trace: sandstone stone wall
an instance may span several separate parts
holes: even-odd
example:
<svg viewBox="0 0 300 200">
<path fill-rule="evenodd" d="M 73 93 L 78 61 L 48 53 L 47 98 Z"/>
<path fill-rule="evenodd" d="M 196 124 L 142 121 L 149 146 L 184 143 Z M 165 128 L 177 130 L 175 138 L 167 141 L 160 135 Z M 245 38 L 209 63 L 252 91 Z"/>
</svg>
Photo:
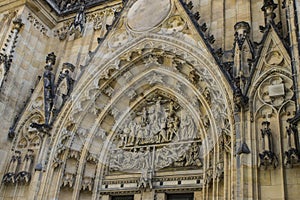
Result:
<svg viewBox="0 0 300 200">
<path fill-rule="evenodd" d="M 43 75 L 47 53 L 54 52 L 57 57 L 53 72 L 57 79 L 63 68 L 63 63 L 71 63 L 76 67 L 72 76 L 73 80 L 79 80 L 84 72 L 88 68 L 87 64 L 101 42 L 114 20 L 114 12 L 121 10 L 121 1 L 112 1 L 86 10 L 86 21 L 82 34 L 70 31 L 76 12 L 65 16 L 57 16 L 44 1 L 16 0 L 5 0 L 0 2 L 0 54 L 12 38 L 13 21 L 18 18 L 22 20 L 22 26 L 18 33 L 13 49 L 10 68 L 4 78 L 0 91 L 0 178 L 6 173 L 11 158 L 14 151 L 12 147 L 13 139 L 8 136 L 9 132 L 13 133 L 16 126 L 36 88 L 43 86 L 39 78 Z M 232 155 L 227 157 L 230 166 L 225 166 L 225 174 L 224 183 L 214 182 L 214 189 L 205 188 L 194 193 L 195 199 L 207 198 L 224 199 L 232 197 L 247 199 L 298 199 L 299 195 L 300 179 L 299 163 L 291 168 L 285 166 L 284 153 L 288 148 L 287 133 L 285 127 L 289 125 L 286 120 L 295 115 L 296 111 L 293 105 L 286 111 L 275 115 L 263 109 L 257 109 L 255 113 L 245 109 L 243 114 L 231 116 L 238 123 L 230 124 L 235 128 L 233 136 L 239 136 L 238 140 L 232 139 Z M 235 34 L 234 25 L 242 20 L 248 22 L 251 28 L 249 36 L 251 41 L 261 42 L 263 35 L 258 26 L 265 26 L 264 14 L 261 10 L 263 0 L 193 0 L 194 6 L 192 12 L 199 11 L 200 17 L 199 24 L 207 23 L 207 35 L 213 34 L 217 41 L 212 45 L 215 49 L 220 48 L 229 53 L 228 60 L 235 61 L 231 56 L 234 50 Z M 264 118 L 270 114 L 273 134 L 276 141 L 275 151 L 279 161 L 279 166 L 275 169 L 258 169 L 258 155 L 262 152 L 261 137 L 261 124 Z M 265 54 L 261 54 L 261 63 L 260 73 L 256 74 L 256 80 L 262 77 L 263 72 L 267 72 L 270 65 L 267 61 L 268 52 L 273 52 L 274 48 L 284 60 L 273 68 L 280 71 L 280 67 L 287 70 L 275 76 L 286 76 L 292 80 L 291 62 L 288 51 L 278 37 L 272 35 Z M 1 183 L 0 190 L 0 199 L 29 199 L 33 196 L 42 197 L 38 189 L 42 181 L 39 177 L 41 172 L 36 172 L 31 183 L 23 187 L 13 185 L 5 186 Z M 283 0 L 277 0 L 278 7 L 275 11 L 275 23 L 282 22 L 282 38 L 288 36 L 286 16 L 286 10 L 281 7 Z M 60 199 L 67 199 L 73 196 L 83 199 L 90 199 L 96 195 L 89 192 L 83 192 L 79 194 L 68 188 L 63 188 L 59 195 Z M 239 146 L 244 141 L 250 148 L 250 154 L 235 155 Z M 135 199 L 145 199 L 144 194 L 150 199 L 154 197 L 154 192 L 135 194 Z M 257 84 L 248 90 L 254 91 L 259 88 L 268 92 L 270 91 Z M 282 94 L 275 94 L 268 103 L 275 107 L 272 103 L 273 99 L 281 98 Z M 166 197 L 164 193 L 157 193 L 157 199 L 164 200 Z M 48 192 L 49 194 L 57 192 L 56 187 L 52 187 Z M 60 176 L 54 176 L 53 182 L 60 182 Z M 97 54 L 98 57 L 105 56 L 104 50 Z M 102 199 L 109 199 L 109 195 L 104 195 Z M 297 0 L 296 5 L 300 11 L 300 4 Z M 257 95 L 251 99 L 256 102 Z M 214 156 L 219 155 L 217 152 L 213 152 Z M 291 95 L 287 101 L 292 101 Z M 112 82 L 115 86 L 120 83 Z M 132 58 L 130 56 L 121 61 Z M 223 89 L 230 91 L 230 87 Z M 134 52 L 132 57 L 139 53 Z M 121 25 L 112 31 L 122 27 Z M 22 152 L 23 157 L 26 152 Z M 281 126 L 277 127 L 278 122 Z M 261 116 L 256 118 L 252 116 Z"/>
</svg>

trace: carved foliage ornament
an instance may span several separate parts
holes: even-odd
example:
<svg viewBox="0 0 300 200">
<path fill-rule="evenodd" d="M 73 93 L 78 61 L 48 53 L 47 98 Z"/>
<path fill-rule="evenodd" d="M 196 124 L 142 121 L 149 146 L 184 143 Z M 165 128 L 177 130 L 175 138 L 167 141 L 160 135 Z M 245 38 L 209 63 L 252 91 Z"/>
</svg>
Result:
<svg viewBox="0 0 300 200">
<path fill-rule="evenodd" d="M 68 63 L 64 63 L 62 70 L 59 75 L 58 79 L 56 84 L 54 78 L 56 77 L 52 71 L 56 60 L 56 56 L 53 52 L 47 55 L 45 69 L 43 77 L 44 85 L 44 100 L 45 122 L 45 126 L 49 126 L 53 121 L 57 115 L 67 99 L 70 95 L 73 89 L 73 85 L 74 81 L 71 77 L 72 73 L 75 68 L 72 64 Z"/>
</svg>

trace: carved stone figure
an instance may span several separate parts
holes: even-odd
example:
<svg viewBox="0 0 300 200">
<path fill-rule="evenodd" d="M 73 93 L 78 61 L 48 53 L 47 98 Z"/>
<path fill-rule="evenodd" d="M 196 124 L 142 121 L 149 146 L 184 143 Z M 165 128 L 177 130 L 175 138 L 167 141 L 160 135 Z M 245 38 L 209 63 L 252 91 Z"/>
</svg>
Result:
<svg viewBox="0 0 300 200">
<path fill-rule="evenodd" d="M 200 77 L 195 70 L 192 70 L 189 74 L 189 79 L 191 82 L 191 83 L 195 85 L 196 84 L 197 84 L 200 78 Z"/>
<path fill-rule="evenodd" d="M 206 171 L 205 176 L 204 183 L 206 187 L 209 187 L 211 185 L 213 178 L 213 171 L 211 168 Z"/>
<path fill-rule="evenodd" d="M 271 130 L 269 127 L 271 122 L 265 121 L 261 124 L 263 125 L 263 129 L 261 129 L 262 137 L 262 148 L 263 152 L 261 153 L 259 153 L 259 167 L 264 166 L 265 170 L 268 166 L 273 165 L 274 168 L 276 168 L 278 164 L 278 160 L 277 157 L 273 151 L 272 136 Z"/>
<path fill-rule="evenodd" d="M 71 24 L 70 29 L 70 35 L 77 31 L 82 35 L 84 30 L 84 27 L 86 19 L 85 13 L 84 9 L 85 11 L 85 6 L 83 5 L 82 4 L 79 10 L 74 19 L 74 22 Z"/>
<path fill-rule="evenodd" d="M 222 180 L 224 177 L 224 164 L 221 162 L 217 164 L 216 167 L 216 171 L 215 178 L 216 178 L 218 182 Z"/>
<path fill-rule="evenodd" d="M 128 134 L 128 140 L 126 145 L 129 146 L 129 145 L 131 146 L 135 144 L 136 138 L 136 123 L 133 121 L 131 121 L 128 126 L 127 130 L 125 130 L 125 134 Z"/>
<path fill-rule="evenodd" d="M 158 134 L 158 143 L 160 143 L 167 142 L 168 140 L 166 129 L 167 128 L 166 123 L 166 119 L 164 119 L 161 123 L 160 132 Z"/>
<path fill-rule="evenodd" d="M 270 127 L 269 129 L 270 122 L 265 121 L 264 123 L 263 121 L 264 129 L 261 130 L 262 138 L 262 147 L 263 151 L 271 151 L 273 146 L 272 145 L 272 135 Z"/>
<path fill-rule="evenodd" d="M 138 188 L 146 190 L 148 187 L 151 191 L 153 187 L 152 182 L 152 176 L 153 178 L 152 172 L 153 174 L 152 170 L 151 170 L 147 168 L 142 170 L 140 179 L 138 183 Z"/>
<path fill-rule="evenodd" d="M 72 188 L 75 180 L 75 174 L 70 173 L 66 172 L 68 173 L 65 173 L 63 178 L 62 187 L 68 187 Z"/>
<path fill-rule="evenodd" d="M 181 125 L 180 138 L 184 140 L 189 139 L 195 139 L 196 135 L 196 127 L 191 117 L 185 113 L 183 112 L 181 116 Z"/>
<path fill-rule="evenodd" d="M 44 83 L 44 95 L 45 123 L 47 125 L 49 125 L 51 116 L 51 112 L 53 107 L 53 102 L 55 94 L 54 88 L 55 88 L 54 78 L 55 78 L 53 71 L 52 73 L 53 67 L 52 67 L 55 63 L 56 57 L 54 53 L 52 51 L 46 58 L 46 64 L 44 73 L 43 77 Z"/>
<path fill-rule="evenodd" d="M 21 152 L 19 151 L 15 151 L 13 156 L 12 157 L 10 161 L 9 167 L 7 173 L 3 176 L 3 180 L 2 180 L 5 184 L 14 183 L 12 184 L 16 183 L 16 176 L 20 162 L 21 162 Z"/>
<path fill-rule="evenodd" d="M 159 96 L 157 99 L 156 103 L 155 104 L 155 118 L 154 116 L 155 123 L 159 125 L 164 119 L 165 115 L 164 110 L 161 104 L 162 98 Z"/>
<path fill-rule="evenodd" d="M 17 175 L 17 178 L 16 178 L 18 182 L 28 183 L 31 179 L 31 171 L 34 157 L 33 153 L 35 152 L 29 148 L 28 151 L 24 158 L 22 165 L 22 167 L 20 171 Z"/>
<path fill-rule="evenodd" d="M 288 127 L 286 127 L 287 137 L 288 146 L 288 150 L 286 151 L 285 152 L 284 161 L 284 165 L 293 167 L 293 165 L 299 162 L 300 162 L 300 154 L 298 148 L 298 140 L 297 142 L 298 132 L 297 128 L 295 125 L 291 125 Z"/>
<path fill-rule="evenodd" d="M 70 63 L 65 63 L 64 62 L 62 71 L 61 71 L 56 85 L 55 94 L 54 105 L 53 109 L 55 113 L 59 111 L 64 104 L 68 96 L 70 96 L 71 92 L 72 92 L 74 80 L 71 77 L 70 73 L 73 72 L 75 67 Z"/>
</svg>

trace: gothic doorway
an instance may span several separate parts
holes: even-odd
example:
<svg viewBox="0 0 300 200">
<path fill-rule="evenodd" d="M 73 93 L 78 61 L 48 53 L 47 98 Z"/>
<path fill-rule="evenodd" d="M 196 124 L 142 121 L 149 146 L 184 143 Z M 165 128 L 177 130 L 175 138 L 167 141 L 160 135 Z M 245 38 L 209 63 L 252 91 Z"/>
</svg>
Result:
<svg viewBox="0 0 300 200">
<path fill-rule="evenodd" d="M 168 194 L 167 196 L 167 200 L 192 200 L 194 199 L 194 195 L 192 194 Z"/>
</svg>

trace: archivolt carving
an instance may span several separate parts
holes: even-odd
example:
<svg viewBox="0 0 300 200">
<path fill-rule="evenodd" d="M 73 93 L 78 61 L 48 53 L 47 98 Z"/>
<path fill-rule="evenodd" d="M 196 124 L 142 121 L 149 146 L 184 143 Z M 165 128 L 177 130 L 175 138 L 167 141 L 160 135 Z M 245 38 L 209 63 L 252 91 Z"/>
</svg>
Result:
<svg viewBox="0 0 300 200">
<path fill-rule="evenodd" d="M 200 136 L 191 139 L 187 136 L 179 139 L 176 135 L 183 130 L 188 131 L 193 126 L 183 125 L 191 123 L 198 129 L 195 134 L 192 130 L 190 135 L 196 135 L 200 133 L 199 128 L 205 130 L 202 120 L 199 116 L 195 119 L 194 112 L 201 113 L 208 116 L 208 122 L 205 123 L 208 128 L 206 131 L 212 134 L 221 134 L 221 128 L 218 123 L 227 119 L 226 101 L 227 97 L 216 80 L 219 74 L 213 77 L 211 71 L 206 67 L 212 65 L 207 59 L 201 60 L 201 54 L 196 58 L 185 53 L 184 48 L 168 45 L 167 41 L 148 41 L 143 39 L 132 49 L 136 50 L 123 53 L 113 54 L 115 58 L 110 57 L 108 62 L 106 57 L 98 61 L 92 61 L 97 63 L 97 67 L 92 63 L 87 73 L 83 76 L 85 80 L 79 82 L 71 98 L 71 103 L 68 112 L 64 110 L 60 113 L 68 113 L 68 120 L 79 125 L 87 110 L 94 110 L 97 115 L 87 134 L 82 141 L 82 146 L 75 151 L 81 151 L 86 148 L 81 154 L 77 153 L 67 159 L 67 160 L 94 155 L 100 154 L 98 158 L 96 177 L 103 173 L 103 165 L 107 164 L 104 160 L 109 159 L 110 169 L 121 170 L 120 163 L 123 169 L 128 170 L 153 168 L 152 163 L 159 169 L 166 169 L 167 166 L 176 168 L 185 167 L 198 168 L 202 166 L 202 149 L 215 146 L 201 143 Z M 112 145 L 113 133 L 126 133 L 125 128 L 130 129 L 128 122 L 128 128 L 124 120 L 133 107 L 136 113 L 142 113 L 144 106 L 148 113 L 148 127 L 150 122 L 149 113 L 160 113 L 150 109 L 160 105 L 163 109 L 162 113 L 167 117 L 172 100 L 175 104 L 175 114 L 170 125 L 169 137 L 165 136 L 161 131 L 159 139 L 161 143 L 151 142 L 151 136 L 149 141 L 141 140 L 128 143 L 129 133 L 127 140 L 123 137 L 124 144 L 120 145 L 121 137 Z M 142 100 L 152 93 L 151 87 L 169 91 L 176 96 L 181 96 L 177 99 L 163 97 L 158 101 L 159 94 L 155 99 Z M 63 180 L 65 186 L 73 185 L 76 172 L 67 168 Z M 94 183 L 92 176 L 87 175 L 81 185 L 83 189 L 91 188 Z M 97 150 L 90 151 L 90 141 L 101 135 L 99 142 L 101 147 Z M 188 107 L 180 107 L 177 101 L 183 101 L 188 104 L 184 97 L 191 99 L 195 99 L 194 104 Z M 188 80 L 189 72 L 194 69 L 200 78 L 193 83 Z M 126 164 L 128 159 L 135 156 L 140 157 L 145 161 L 130 165 Z M 146 78 L 153 74 L 165 77 L 152 82 L 150 88 L 144 88 L 151 82 Z M 135 119 L 135 126 L 142 125 L 142 115 L 137 115 L 129 119 Z M 114 90 L 110 96 L 99 93 L 109 86 Z M 167 124 L 157 123 L 157 131 L 168 130 Z M 125 155 L 113 154 L 105 159 L 109 149 L 116 152 L 123 151 Z M 142 58 L 150 56 L 155 59 L 148 61 L 149 66 L 145 66 Z M 60 115 L 56 123 L 64 123 L 65 118 Z M 171 149 L 182 149 L 186 147 L 185 151 L 173 153 Z M 181 64 L 177 68 L 173 67 L 173 62 Z M 146 102 L 138 109 L 138 104 L 142 101 Z M 161 114 L 156 114 L 152 119 L 158 119 Z M 215 136 L 210 136 L 210 141 L 215 140 Z M 202 93 L 207 87 L 205 98 Z M 178 90 L 178 82 L 180 82 L 180 94 Z M 183 110 L 188 112 L 180 116 Z M 205 102 L 210 99 L 211 105 Z M 105 65 L 98 68 L 104 61 Z M 179 125 L 174 125 L 178 119 Z M 172 127 L 178 130 L 172 132 Z M 114 66 L 111 71 L 109 66 Z M 193 114 L 188 113 L 193 109 Z M 112 124 L 110 119 L 115 119 Z M 52 130 L 59 133 L 59 130 Z M 79 162 L 79 166 L 84 164 Z M 135 97 L 130 99 L 131 95 Z M 163 103 L 157 102 L 166 101 Z"/>
</svg>

